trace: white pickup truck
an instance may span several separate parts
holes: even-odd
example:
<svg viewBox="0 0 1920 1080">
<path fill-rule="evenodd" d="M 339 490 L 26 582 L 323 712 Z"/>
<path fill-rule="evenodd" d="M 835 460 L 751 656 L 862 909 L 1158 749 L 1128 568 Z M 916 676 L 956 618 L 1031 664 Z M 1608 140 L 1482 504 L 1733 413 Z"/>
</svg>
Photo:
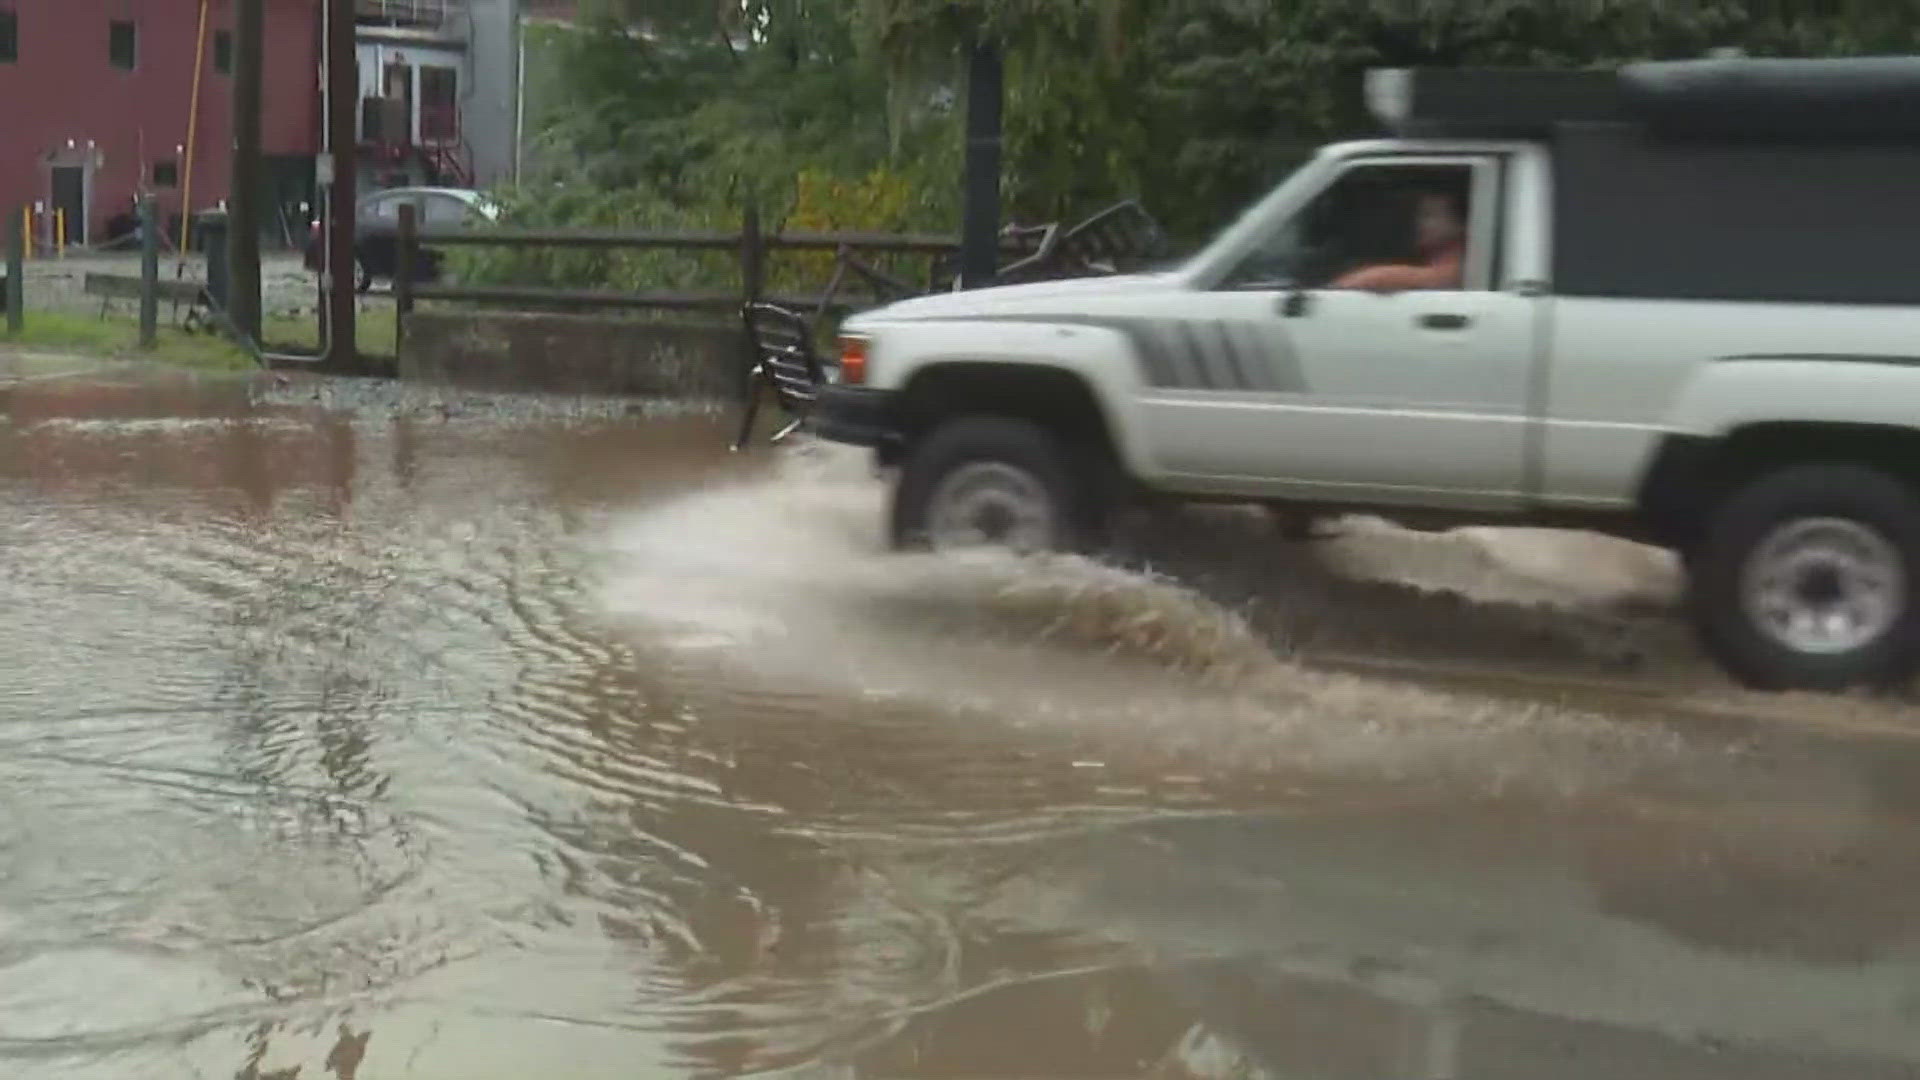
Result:
<svg viewBox="0 0 1920 1080">
<path fill-rule="evenodd" d="M 1197 255 L 1164 272 L 985 289 L 916 299 L 860 314 L 843 327 L 840 364 L 811 419 L 820 437 L 871 447 L 898 472 L 890 529 L 898 545 L 1080 548 L 1097 543 L 1110 511 L 1132 496 L 1259 502 L 1313 514 L 1365 510 L 1421 527 L 1520 522 L 1595 529 L 1674 548 L 1690 569 L 1692 611 L 1707 648 L 1735 676 L 1756 687 L 1824 689 L 1904 683 L 1920 668 L 1920 58 L 1846 61 L 1722 60 L 1634 65 L 1616 72 L 1402 71 L 1372 73 L 1368 101 L 1395 138 L 1330 145 Z"/>
</svg>

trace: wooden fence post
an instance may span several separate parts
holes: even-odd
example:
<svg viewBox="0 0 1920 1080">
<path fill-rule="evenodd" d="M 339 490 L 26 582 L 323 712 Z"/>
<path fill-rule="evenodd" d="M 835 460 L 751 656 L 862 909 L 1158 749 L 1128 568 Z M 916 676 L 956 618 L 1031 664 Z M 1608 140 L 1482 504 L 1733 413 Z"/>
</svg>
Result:
<svg viewBox="0 0 1920 1080">
<path fill-rule="evenodd" d="M 414 308 L 414 281 L 418 250 L 418 206 L 404 201 L 399 208 L 394 279 L 393 284 L 396 310 L 395 349 L 396 361 L 401 356 L 405 337 L 405 325 Z"/>
<path fill-rule="evenodd" d="M 8 330 L 16 335 L 24 329 L 24 255 L 25 235 L 23 214 L 6 213 L 4 227 L 6 238 L 6 273 L 5 304 Z"/>
<path fill-rule="evenodd" d="M 743 211 L 740 255 L 743 302 L 741 319 L 743 361 L 740 368 L 740 392 L 742 400 L 749 399 L 756 391 L 752 378 L 752 370 L 757 360 L 754 344 L 744 328 L 744 307 L 759 301 L 765 292 L 765 269 L 766 247 L 757 206 L 750 201 Z"/>
<path fill-rule="evenodd" d="M 161 226 L 156 198 L 151 194 L 141 197 L 139 207 L 139 219 L 141 234 L 141 285 L 139 319 L 139 342 L 142 349 L 153 349 L 157 342 L 157 334 L 160 231 Z"/>
<path fill-rule="evenodd" d="M 753 303 L 761 298 L 765 290 L 765 269 L 766 247 L 757 207 L 750 204 L 743 211 L 741 254 L 743 303 Z"/>
</svg>

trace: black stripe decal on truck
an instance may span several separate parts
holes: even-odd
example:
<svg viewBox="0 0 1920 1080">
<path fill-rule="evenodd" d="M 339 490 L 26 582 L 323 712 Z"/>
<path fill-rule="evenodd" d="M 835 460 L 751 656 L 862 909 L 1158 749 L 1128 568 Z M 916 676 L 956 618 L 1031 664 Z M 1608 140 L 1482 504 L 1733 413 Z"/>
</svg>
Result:
<svg viewBox="0 0 1920 1080">
<path fill-rule="evenodd" d="M 1146 384 L 1158 389 L 1231 392 L 1304 393 L 1308 389 L 1297 355 L 1287 342 L 1247 321 L 1136 318 L 1075 315 L 1023 315 L 1007 317 L 984 315 L 954 320 L 1045 325 L 1074 325 L 1114 331 L 1125 335 L 1133 346 Z"/>
</svg>

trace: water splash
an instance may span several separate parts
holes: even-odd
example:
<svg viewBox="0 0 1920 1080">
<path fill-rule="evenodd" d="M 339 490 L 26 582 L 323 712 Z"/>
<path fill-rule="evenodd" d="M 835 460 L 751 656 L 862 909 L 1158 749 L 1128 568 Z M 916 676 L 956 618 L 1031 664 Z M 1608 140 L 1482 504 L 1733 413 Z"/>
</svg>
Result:
<svg viewBox="0 0 1920 1080">
<path fill-rule="evenodd" d="M 1650 730 L 1629 730 L 1569 709 L 1469 697 L 1311 669 L 1296 662 L 1286 637 L 1172 577 L 1069 557 L 1023 558 L 993 553 L 946 556 L 889 554 L 879 540 L 883 486 L 838 448 L 806 447 L 780 462 L 771 477 L 713 489 L 640 512 L 612 527 L 604 571 L 606 608 L 649 643 L 724 685 L 763 679 L 845 696 L 909 700 L 959 716 L 988 716 L 1018 728 L 1098 740 L 1101 754 L 1217 770 L 1360 771 L 1382 779 L 1448 776 L 1499 789 L 1524 782 L 1562 789 L 1615 778 L 1677 748 L 1676 739 Z"/>
<path fill-rule="evenodd" d="M 812 447 L 783 460 L 772 478 L 736 482 L 644 511 L 616 526 L 609 540 L 608 601 L 613 611 L 688 630 L 684 643 L 754 649 L 760 663 L 780 668 L 781 653 L 798 652 L 798 668 L 818 669 L 828 655 L 876 658 L 916 639 L 958 649 L 973 645 L 1051 646 L 1078 653 L 1129 658 L 1212 679 L 1244 677 L 1279 665 L 1270 643 L 1236 613 L 1163 576 L 1066 556 L 1025 558 L 990 550 L 956 555 L 900 555 L 883 550 L 877 525 L 883 492 L 855 459 L 829 448 Z"/>
</svg>

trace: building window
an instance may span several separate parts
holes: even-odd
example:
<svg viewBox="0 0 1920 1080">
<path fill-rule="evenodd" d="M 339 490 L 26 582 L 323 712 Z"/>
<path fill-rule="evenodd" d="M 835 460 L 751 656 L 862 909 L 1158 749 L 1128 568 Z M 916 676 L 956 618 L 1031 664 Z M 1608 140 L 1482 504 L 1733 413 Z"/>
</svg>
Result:
<svg viewBox="0 0 1920 1080">
<path fill-rule="evenodd" d="M 10 10 L 0 10 L 0 63 L 13 63 L 18 61 L 18 24 L 16 12 Z"/>
<path fill-rule="evenodd" d="M 177 188 L 179 183 L 179 166 L 177 161 L 172 159 L 164 159 L 153 162 L 151 169 L 151 183 L 153 187 L 163 189 Z"/>
<path fill-rule="evenodd" d="M 220 75 L 231 75 L 233 70 L 233 37 L 230 31 L 220 30 L 215 33 L 213 45 L 213 62 L 216 73 Z"/>
<path fill-rule="evenodd" d="M 137 30 L 135 22 L 115 20 L 110 23 L 110 39 L 109 44 L 110 62 L 114 68 L 126 71 L 135 70 L 137 63 Z"/>
</svg>

